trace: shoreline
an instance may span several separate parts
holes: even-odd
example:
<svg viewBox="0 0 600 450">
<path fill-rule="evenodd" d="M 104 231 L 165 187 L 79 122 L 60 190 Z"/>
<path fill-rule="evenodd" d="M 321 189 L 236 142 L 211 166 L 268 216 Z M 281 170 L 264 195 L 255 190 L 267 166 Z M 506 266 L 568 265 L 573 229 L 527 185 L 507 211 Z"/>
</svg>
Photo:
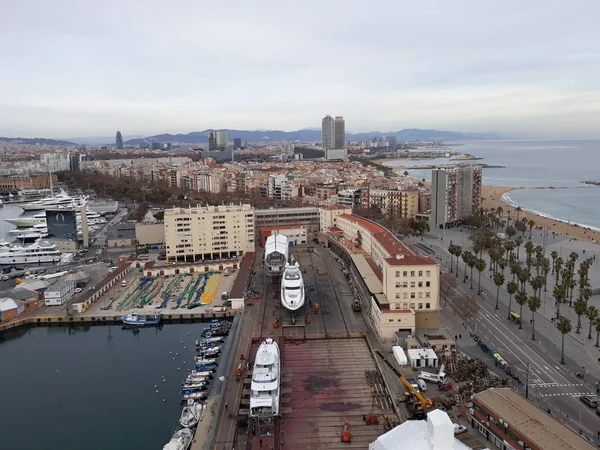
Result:
<svg viewBox="0 0 600 450">
<path fill-rule="evenodd" d="M 535 227 L 547 227 L 550 232 L 584 241 L 595 243 L 600 243 L 600 230 L 590 225 L 569 222 L 563 219 L 555 218 L 546 213 L 533 210 L 522 209 L 519 213 L 519 218 L 525 217 L 535 222 Z M 488 209 L 502 207 L 505 216 L 507 211 L 510 211 L 511 221 L 517 217 L 517 210 L 518 204 L 510 199 L 509 194 L 514 191 L 531 188 L 520 188 L 489 186 L 482 186 L 482 207 Z M 539 189 L 552 189 L 550 188 L 536 188 Z"/>
</svg>

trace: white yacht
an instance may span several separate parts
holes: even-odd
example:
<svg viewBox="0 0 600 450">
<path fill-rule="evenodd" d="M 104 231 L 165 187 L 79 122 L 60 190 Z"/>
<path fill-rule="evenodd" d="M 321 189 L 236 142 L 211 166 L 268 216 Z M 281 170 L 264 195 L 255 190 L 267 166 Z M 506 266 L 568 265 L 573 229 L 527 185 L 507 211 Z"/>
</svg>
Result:
<svg viewBox="0 0 600 450">
<path fill-rule="evenodd" d="M 187 428 L 183 428 L 175 432 L 171 439 L 163 448 L 163 450 L 187 450 L 190 446 L 193 439 L 193 432 Z"/>
<path fill-rule="evenodd" d="M 297 262 L 292 265 L 287 263 L 284 270 L 281 282 L 281 300 L 283 307 L 290 311 L 296 311 L 304 305 L 305 299 L 304 283 L 302 273 L 298 263 Z"/>
<path fill-rule="evenodd" d="M 5 249 L 0 249 L 0 265 L 21 264 L 57 263 L 60 263 L 62 259 L 62 254 L 55 245 L 48 241 L 39 240 L 28 246 L 20 246 L 16 245 Z"/>
<path fill-rule="evenodd" d="M 280 391 L 280 355 L 278 345 L 274 340 L 269 338 L 261 344 L 257 352 L 252 376 L 250 402 L 250 417 L 274 417 L 279 415 Z"/>
<path fill-rule="evenodd" d="M 4 220 L 20 228 L 33 227 L 37 225 L 46 225 L 46 212 L 44 212 L 28 216 L 21 216 L 16 218 L 6 219 Z M 106 220 L 100 214 L 88 209 L 86 211 L 86 216 L 88 225 L 97 225 L 106 223 Z M 76 216 L 79 225 L 81 222 L 81 213 L 77 211 Z M 56 209 L 62 209 L 61 207 Z"/>
<path fill-rule="evenodd" d="M 64 206 L 71 206 L 76 203 L 77 203 L 78 199 L 70 196 L 64 191 L 62 189 L 59 194 L 39 200 L 33 202 L 27 203 L 20 205 L 23 210 L 28 211 L 44 210 Z"/>
<path fill-rule="evenodd" d="M 194 427 L 199 421 L 202 415 L 203 405 L 192 400 L 188 400 L 188 404 L 183 408 L 180 420 L 179 422 L 183 427 L 188 428 Z"/>
</svg>

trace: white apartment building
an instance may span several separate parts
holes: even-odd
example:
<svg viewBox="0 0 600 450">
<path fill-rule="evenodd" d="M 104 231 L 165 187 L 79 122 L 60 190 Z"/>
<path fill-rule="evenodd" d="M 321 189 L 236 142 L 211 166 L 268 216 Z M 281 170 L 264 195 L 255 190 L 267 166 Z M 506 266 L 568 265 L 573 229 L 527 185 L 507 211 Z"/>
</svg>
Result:
<svg viewBox="0 0 600 450">
<path fill-rule="evenodd" d="M 255 251 L 255 229 L 254 208 L 247 204 L 230 204 L 215 206 L 199 206 L 187 208 L 175 208 L 166 210 L 164 215 L 166 254 L 168 260 L 178 262 L 191 262 L 237 258 L 245 252 Z"/>
<path fill-rule="evenodd" d="M 70 168 L 70 161 L 68 153 L 45 153 L 40 156 L 40 161 L 41 165 L 45 166 L 45 171 L 51 172 L 68 171 Z"/>
<path fill-rule="evenodd" d="M 284 199 L 289 199 L 294 198 L 298 196 L 298 187 L 292 185 L 285 174 L 279 175 L 270 175 L 268 179 L 267 190 L 267 195 L 269 198 Z"/>
</svg>

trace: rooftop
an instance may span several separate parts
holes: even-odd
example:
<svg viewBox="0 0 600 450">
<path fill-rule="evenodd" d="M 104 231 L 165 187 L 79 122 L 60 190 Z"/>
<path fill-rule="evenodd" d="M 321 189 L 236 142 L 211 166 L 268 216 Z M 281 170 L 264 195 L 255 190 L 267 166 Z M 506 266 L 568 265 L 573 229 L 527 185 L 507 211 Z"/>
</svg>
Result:
<svg viewBox="0 0 600 450">
<path fill-rule="evenodd" d="M 481 404 L 508 424 L 508 427 L 540 448 L 559 450 L 578 450 L 595 449 L 596 447 L 586 441 L 576 433 L 520 395 L 509 388 L 492 388 L 474 395 L 473 400 L 477 403 Z"/>
<path fill-rule="evenodd" d="M 382 435 L 374 442 L 369 445 L 369 450 L 469 450 L 470 448 L 456 439 L 454 436 L 454 427 L 447 413 L 439 410 L 435 410 L 427 414 L 427 420 L 409 420 Z"/>
<path fill-rule="evenodd" d="M 341 205 L 337 204 L 332 204 L 334 205 L 329 205 L 322 208 L 322 209 L 327 210 L 340 210 L 351 209 L 346 206 Z"/>
</svg>

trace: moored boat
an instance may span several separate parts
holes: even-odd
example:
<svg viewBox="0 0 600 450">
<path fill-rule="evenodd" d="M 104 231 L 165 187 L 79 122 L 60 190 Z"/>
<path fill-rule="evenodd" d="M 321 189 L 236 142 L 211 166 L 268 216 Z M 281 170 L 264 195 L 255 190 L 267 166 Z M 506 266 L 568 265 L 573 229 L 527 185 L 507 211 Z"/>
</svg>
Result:
<svg viewBox="0 0 600 450">
<path fill-rule="evenodd" d="M 202 414 L 203 409 L 203 405 L 192 400 L 189 400 L 187 405 L 183 408 L 181 416 L 179 423 L 186 428 L 190 428 L 196 426 L 200 419 Z"/>
<path fill-rule="evenodd" d="M 182 398 L 183 401 L 192 400 L 199 400 L 203 401 L 207 399 L 207 397 L 206 393 L 200 392 L 194 391 L 196 392 L 192 392 L 184 394 Z"/>
<path fill-rule="evenodd" d="M 187 450 L 190 446 L 193 439 L 193 433 L 187 428 L 182 428 L 174 433 L 171 439 L 163 448 L 163 450 Z"/>
<path fill-rule="evenodd" d="M 156 325 L 160 323 L 162 319 L 162 314 L 155 314 L 154 316 L 148 317 L 135 313 L 120 317 L 123 323 L 129 325 L 143 326 L 150 325 Z"/>
</svg>

